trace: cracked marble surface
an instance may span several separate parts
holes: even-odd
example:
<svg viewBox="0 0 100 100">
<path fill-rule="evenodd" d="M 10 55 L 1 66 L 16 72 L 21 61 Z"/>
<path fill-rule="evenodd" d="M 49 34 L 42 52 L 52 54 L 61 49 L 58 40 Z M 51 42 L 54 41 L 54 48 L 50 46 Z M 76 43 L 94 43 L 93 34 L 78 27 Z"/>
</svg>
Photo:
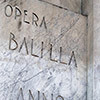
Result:
<svg viewBox="0 0 100 100">
<path fill-rule="evenodd" d="M 81 13 L 81 0 L 39 0 L 42 1 L 56 5 L 60 6 L 69 10 L 69 11 L 78 12 L 76 13 Z"/>
</svg>

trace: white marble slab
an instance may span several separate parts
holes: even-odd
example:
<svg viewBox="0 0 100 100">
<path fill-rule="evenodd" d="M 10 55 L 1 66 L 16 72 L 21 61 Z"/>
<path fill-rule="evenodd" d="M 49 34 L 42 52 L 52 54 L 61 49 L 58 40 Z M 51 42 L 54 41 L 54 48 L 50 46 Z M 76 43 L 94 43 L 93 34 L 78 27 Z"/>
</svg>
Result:
<svg viewBox="0 0 100 100">
<path fill-rule="evenodd" d="M 16 2 L 12 1 L 8 2 L 4 2 L 0 4 L 0 14 L 1 12 L 0 19 L 0 96 L 1 100 L 32 100 L 32 95 L 34 99 L 35 100 L 39 99 L 38 98 L 38 91 L 40 91 L 40 96 L 42 100 L 43 96 L 44 98 L 43 93 L 47 99 L 56 100 L 86 100 L 86 38 L 87 34 L 86 27 L 86 17 L 83 16 L 79 14 L 76 14 L 67 10 L 61 9 L 40 1 L 35 0 L 23 1 L 18 1 Z M 50 57 L 50 44 L 52 44 L 52 59 L 56 59 L 51 61 Z M 34 23 L 32 19 L 33 19 L 33 12 L 34 14 L 34 20 L 37 20 L 36 14 L 40 20 L 36 23 Z M 19 9 L 23 15 L 19 16 L 17 16 L 21 13 L 17 12 L 15 11 Z M 60 47 L 62 47 L 62 56 L 60 57 L 61 53 L 60 52 Z M 32 54 L 34 52 L 35 56 L 31 55 L 31 49 L 33 50 Z M 43 51 L 41 51 L 42 45 L 41 45 L 43 42 Z M 31 44 L 32 46 L 32 38 L 33 40 L 33 49 L 32 49 Z M 74 51 L 74 56 L 72 56 L 72 51 Z M 8 17 L 5 15 L 11 15 L 12 16 Z M 52 95 L 50 94 L 53 94 L 53 99 L 51 99 Z M 45 22 L 41 25 L 42 21 Z M 18 48 L 16 44 L 16 42 L 18 44 Z M 8 4 L 12 7 L 7 6 Z M 74 59 L 71 59 L 71 55 L 72 57 Z M 11 50 L 11 49 L 15 49 L 16 50 Z M 11 10 L 13 11 L 11 14 Z M 41 55 L 42 53 L 42 57 L 41 59 Z M 30 92 L 29 94 L 29 90 L 31 90 Z M 30 95 L 30 99 L 29 99 L 29 95 Z M 17 14 L 17 15 L 16 17 L 15 14 Z M 22 44 L 22 49 L 21 47 Z"/>
</svg>

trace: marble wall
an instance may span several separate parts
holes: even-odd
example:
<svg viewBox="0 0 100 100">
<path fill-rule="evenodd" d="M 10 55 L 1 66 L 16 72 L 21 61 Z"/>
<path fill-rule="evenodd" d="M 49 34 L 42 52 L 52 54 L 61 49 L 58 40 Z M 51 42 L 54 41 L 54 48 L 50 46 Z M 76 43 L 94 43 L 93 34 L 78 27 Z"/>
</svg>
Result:
<svg viewBox="0 0 100 100">
<path fill-rule="evenodd" d="M 100 39 L 100 34 L 99 36 L 100 32 L 100 17 L 99 19 L 100 13 L 100 4 L 99 6 L 100 2 L 99 0 L 95 0 L 94 2 L 93 0 L 93 6 L 94 4 L 93 9 L 93 24 L 94 22 L 93 27 L 93 99 L 95 100 L 99 100 L 100 98 L 100 76 L 99 78 L 100 74 L 100 60 L 99 62 L 100 58 L 100 50 L 99 52 L 100 45 L 100 41 L 99 43 Z"/>
<path fill-rule="evenodd" d="M 100 1 L 98 0 L 89 0 L 88 15 L 88 93 L 87 91 L 88 95 L 88 100 L 100 100 L 100 77 L 99 79 L 100 73 L 100 65 L 99 67 L 100 63 L 99 59 L 100 57 L 100 50 L 99 52 L 100 45 L 99 40 L 100 42 L 100 35 L 99 37 L 100 27 L 99 29 L 100 25 L 100 17 L 99 19 L 100 11 L 100 6 L 99 8 Z"/>
<path fill-rule="evenodd" d="M 88 80 L 87 93 L 87 100 L 93 100 L 93 4 L 92 0 L 89 0 L 89 4 L 88 11 L 89 12 L 88 15 L 88 38 L 87 36 L 88 40 L 88 61 L 87 59 L 88 65 L 88 70 L 87 73 L 88 71 L 87 77 L 88 75 Z"/>
<path fill-rule="evenodd" d="M 81 13 L 81 5 L 82 1 L 80 0 L 39 0 L 41 1 L 53 4 L 64 8 L 72 11 L 77 13 Z"/>
<path fill-rule="evenodd" d="M 47 100 L 82 100 L 86 100 L 87 92 L 87 76 L 86 78 L 87 72 L 87 17 L 82 15 L 63 8 L 58 6 L 53 5 L 49 3 L 36 0 L 8 0 L 6 1 L 0 1 L 0 58 L 0 100 Z M 76 5 L 79 0 L 72 1 L 70 2 L 75 2 Z M 77 8 L 80 9 L 80 7 Z"/>
</svg>

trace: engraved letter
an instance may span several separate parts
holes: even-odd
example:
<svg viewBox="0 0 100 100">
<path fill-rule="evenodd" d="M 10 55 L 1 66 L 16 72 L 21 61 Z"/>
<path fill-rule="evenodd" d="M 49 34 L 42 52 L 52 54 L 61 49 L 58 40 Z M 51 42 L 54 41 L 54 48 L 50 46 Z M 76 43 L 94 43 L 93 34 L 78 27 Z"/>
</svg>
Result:
<svg viewBox="0 0 100 100">
<path fill-rule="evenodd" d="M 43 23 L 46 30 L 47 28 L 45 18 L 44 16 L 43 19 L 40 25 L 40 27 L 42 27 Z"/>
<path fill-rule="evenodd" d="M 34 12 L 32 15 L 32 24 L 36 24 L 34 25 L 38 26 L 37 21 L 38 23 L 39 18 L 38 17 Z"/>
<path fill-rule="evenodd" d="M 56 97 L 56 100 L 58 100 L 58 98 L 61 98 L 63 100 L 65 99 L 63 97 L 59 95 L 59 96 Z"/>
<path fill-rule="evenodd" d="M 27 54 L 28 54 L 28 50 L 26 40 L 25 36 L 21 46 L 20 47 L 19 52 L 20 52 L 24 44 L 25 44 L 25 46 Z"/>
<path fill-rule="evenodd" d="M 29 100 L 34 100 L 34 98 L 31 92 L 31 90 L 29 90 Z"/>
<path fill-rule="evenodd" d="M 43 100 L 47 100 L 47 99 L 44 93 L 43 94 Z"/>
<path fill-rule="evenodd" d="M 25 20 L 26 17 L 25 16 L 27 16 L 27 10 L 24 10 L 24 21 L 25 23 L 30 24 L 29 22 Z"/>
<path fill-rule="evenodd" d="M 69 63 L 69 66 L 74 58 L 75 66 L 76 68 L 77 66 L 77 64 L 74 52 L 73 50 L 72 53 Z"/>
<path fill-rule="evenodd" d="M 24 100 L 24 97 L 22 88 L 20 88 L 20 92 L 17 98 L 17 100 Z"/>
<path fill-rule="evenodd" d="M 62 56 L 62 47 L 60 47 L 60 51 L 59 62 L 63 64 L 68 64 L 66 63 L 61 60 Z"/>
<path fill-rule="evenodd" d="M 10 50 L 16 50 L 18 48 L 18 44 L 15 39 L 15 35 L 12 33 L 10 33 L 10 36 L 9 47 Z M 13 48 L 11 48 L 11 46 L 12 40 L 14 42 L 16 46 Z"/>
<path fill-rule="evenodd" d="M 51 100 L 53 100 L 53 94 L 51 94 Z"/>
<path fill-rule="evenodd" d="M 55 62 L 59 62 L 57 60 L 53 59 L 52 58 L 52 44 L 50 44 L 50 60 Z"/>
<path fill-rule="evenodd" d="M 40 44 L 42 44 L 41 49 L 41 58 L 43 58 L 43 42 Z"/>
<path fill-rule="evenodd" d="M 37 55 L 33 54 L 33 40 L 32 38 L 31 47 L 31 55 L 36 57 L 40 57 Z"/>
<path fill-rule="evenodd" d="M 15 7 L 15 20 L 18 16 L 19 17 L 22 15 L 21 10 L 17 7 Z"/>
<path fill-rule="evenodd" d="M 12 6 L 8 5 L 5 7 L 5 14 L 7 17 L 11 17 L 13 13 L 13 9 Z M 8 10 L 9 14 L 7 12 Z"/>
<path fill-rule="evenodd" d="M 38 91 L 38 100 L 40 100 L 40 91 Z"/>
</svg>

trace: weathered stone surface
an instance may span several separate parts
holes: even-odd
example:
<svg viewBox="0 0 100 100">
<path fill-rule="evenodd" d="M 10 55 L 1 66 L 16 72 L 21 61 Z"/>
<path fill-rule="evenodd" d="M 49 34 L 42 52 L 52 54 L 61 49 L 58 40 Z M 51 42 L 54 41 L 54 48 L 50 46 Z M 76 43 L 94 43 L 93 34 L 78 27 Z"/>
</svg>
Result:
<svg viewBox="0 0 100 100">
<path fill-rule="evenodd" d="M 88 23 L 88 29 L 89 39 L 88 37 L 89 45 L 89 53 L 88 58 L 89 56 L 88 62 L 89 60 L 88 65 L 89 65 L 88 68 L 88 93 L 87 91 L 88 95 L 88 100 L 100 100 L 100 76 L 99 78 L 100 74 L 100 60 L 99 62 L 100 56 L 100 50 L 99 52 L 100 44 L 100 34 L 99 36 L 100 32 L 100 17 L 99 19 L 100 13 L 100 5 L 99 7 L 100 1 L 98 0 L 89 0 L 89 8 Z"/>
<path fill-rule="evenodd" d="M 81 0 L 41 0 L 39 1 L 44 1 L 48 3 L 54 4 L 58 6 L 60 6 L 71 11 L 81 13 Z"/>
<path fill-rule="evenodd" d="M 32 100 L 32 94 L 35 100 L 37 100 L 38 96 L 38 91 L 42 92 L 40 93 L 41 98 L 43 98 L 43 94 L 42 93 L 44 93 L 47 99 L 48 100 L 53 96 L 50 94 L 54 94 L 53 99 L 70 100 L 86 100 L 86 44 L 86 38 L 87 34 L 86 29 L 86 17 L 83 16 L 79 14 L 76 14 L 67 10 L 61 9 L 40 1 L 35 0 L 23 1 L 17 1 L 17 3 L 13 1 L 10 1 L 9 3 L 13 9 L 13 13 L 9 13 L 11 10 L 8 5 L 8 2 L 3 2 L 5 3 L 0 4 L 0 14 L 1 12 L 0 19 L 0 96 L 1 100 L 16 100 L 14 99 L 22 100 Z M 52 60 L 50 60 L 50 44 L 52 44 L 52 54 L 53 52 L 52 58 L 57 60 L 58 61 Z M 32 19 L 37 20 L 36 14 L 40 20 L 36 23 L 34 23 Z M 19 14 L 18 11 L 19 8 L 22 14 L 21 16 L 14 16 Z M 72 55 L 72 51 L 74 51 L 75 57 L 73 56 Z M 35 55 L 31 55 L 31 49 L 33 50 L 32 54 L 34 53 Z M 7 7 L 6 11 L 6 15 L 5 14 L 5 7 Z M 32 46 L 32 38 L 33 40 L 33 49 Z M 62 52 L 60 50 L 60 47 L 62 47 Z M 11 14 L 10 18 L 6 16 L 7 15 L 9 16 Z M 16 43 L 17 41 L 18 46 L 17 48 Z M 28 98 L 29 94 L 30 95 L 30 99 Z M 38 54 L 39 57 L 35 56 Z M 15 49 L 16 50 L 11 50 L 11 49 Z M 73 59 L 71 59 L 71 56 L 72 56 Z M 17 9 L 17 14 L 16 12 Z M 42 54 L 42 59 L 41 57 Z M 28 91 L 31 90 L 30 92 Z"/>
<path fill-rule="evenodd" d="M 87 71 L 88 75 L 88 79 L 87 92 L 87 100 L 93 100 L 93 55 L 94 57 L 93 52 L 93 22 L 94 24 L 93 19 L 93 4 L 92 0 L 89 0 L 89 6 L 88 4 L 89 8 L 88 6 L 89 10 L 88 8 L 89 12 L 88 15 L 89 13 L 88 18 L 88 73 Z"/>
<path fill-rule="evenodd" d="M 100 60 L 99 62 L 100 56 L 100 49 L 99 51 L 100 45 L 100 34 L 99 36 L 100 32 L 100 17 L 99 19 L 100 13 L 100 5 L 99 7 L 100 1 L 98 0 L 94 0 L 96 1 L 93 1 L 94 6 L 93 7 L 93 19 L 94 17 L 93 22 L 94 20 L 93 30 L 94 34 L 93 32 L 93 40 L 94 38 L 93 45 L 93 61 L 94 59 L 93 63 L 93 67 L 94 65 L 93 70 L 94 70 L 93 73 L 94 71 L 93 76 L 93 86 L 94 84 L 93 88 L 94 86 L 93 91 L 94 89 L 93 94 L 94 98 L 92 99 L 96 100 L 100 100 L 100 95 L 99 97 L 100 93 L 100 76 L 99 78 L 100 74 Z"/>
</svg>

